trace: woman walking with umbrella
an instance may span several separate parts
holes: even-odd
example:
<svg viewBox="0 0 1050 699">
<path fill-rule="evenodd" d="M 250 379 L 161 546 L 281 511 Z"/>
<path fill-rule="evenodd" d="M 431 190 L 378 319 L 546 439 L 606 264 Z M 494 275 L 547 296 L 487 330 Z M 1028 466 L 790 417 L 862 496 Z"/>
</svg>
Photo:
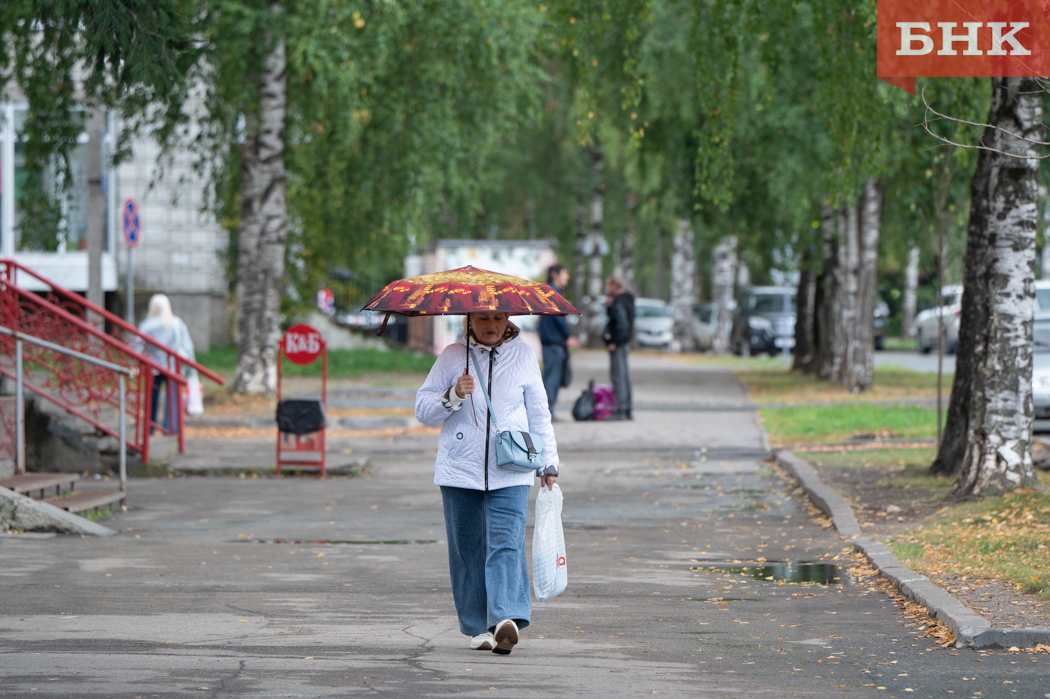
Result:
<svg viewBox="0 0 1050 699">
<path fill-rule="evenodd" d="M 535 351 L 520 338 L 520 330 L 509 319 L 509 313 L 560 314 L 576 311 L 546 285 L 470 268 L 392 283 L 364 308 L 412 313 L 467 311 L 466 336 L 442 351 L 416 397 L 415 415 L 422 424 L 441 427 L 434 481 L 441 490 L 448 542 L 451 583 L 461 631 L 471 637 L 470 648 L 508 655 L 519 640 L 519 630 L 530 624 L 531 598 L 524 545 L 529 489 L 538 475 L 543 487 L 551 488 L 557 479 L 559 462 L 547 399 Z M 537 468 L 523 470 L 499 465 L 507 456 L 497 454 L 497 444 L 508 434 L 524 435 Z"/>
</svg>

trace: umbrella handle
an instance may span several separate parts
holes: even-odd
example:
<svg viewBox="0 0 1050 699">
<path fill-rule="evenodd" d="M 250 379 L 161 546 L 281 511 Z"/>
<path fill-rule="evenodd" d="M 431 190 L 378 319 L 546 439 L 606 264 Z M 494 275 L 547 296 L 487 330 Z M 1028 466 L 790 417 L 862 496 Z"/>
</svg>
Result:
<svg viewBox="0 0 1050 699">
<path fill-rule="evenodd" d="M 466 354 L 466 370 L 469 374 L 470 360 L 470 352 L 469 343 L 470 325 L 469 312 L 466 316 L 465 336 Z M 471 406 L 472 414 L 476 426 L 478 426 L 476 413 L 473 400 L 473 394 L 471 394 Z"/>
<path fill-rule="evenodd" d="M 384 318 L 383 322 L 380 328 L 377 332 L 377 336 L 382 336 L 386 328 L 391 315 L 391 313 L 387 313 Z"/>
</svg>

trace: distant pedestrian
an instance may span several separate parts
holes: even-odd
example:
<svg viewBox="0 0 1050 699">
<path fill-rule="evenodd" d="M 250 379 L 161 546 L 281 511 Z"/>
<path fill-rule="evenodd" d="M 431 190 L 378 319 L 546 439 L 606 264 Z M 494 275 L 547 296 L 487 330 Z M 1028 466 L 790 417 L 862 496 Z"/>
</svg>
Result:
<svg viewBox="0 0 1050 699">
<path fill-rule="evenodd" d="M 579 341 L 571 336 L 568 324 L 564 316 L 556 316 L 542 315 L 539 320 L 539 335 L 542 346 L 543 360 L 543 381 L 546 391 L 549 408 L 553 422 L 558 422 L 555 411 L 559 390 L 566 382 L 570 359 L 569 350 L 579 345 Z M 569 270 L 565 265 L 557 263 L 548 268 L 547 283 L 560 294 L 564 293 L 570 278 Z"/>
<path fill-rule="evenodd" d="M 519 630 L 530 624 L 531 600 L 525 548 L 525 531 L 530 487 L 539 474 L 541 485 L 551 489 L 557 479 L 559 458 L 536 353 L 520 336 L 520 331 L 503 312 L 479 312 L 470 314 L 467 336 L 444 349 L 417 394 L 415 412 L 418 420 L 428 426 L 441 426 L 434 481 L 441 489 L 448 544 L 451 583 L 461 632 L 471 637 L 470 648 L 508 654 L 519 639 Z M 497 466 L 496 434 L 485 398 L 466 400 L 475 393 L 476 361 L 482 374 L 479 384 L 487 390 L 501 430 L 528 432 L 542 437 L 542 471 L 525 473 Z"/>
<path fill-rule="evenodd" d="M 154 294 L 149 301 L 147 317 L 139 326 L 139 331 L 173 350 L 176 354 L 195 361 L 195 352 L 193 342 L 187 327 L 182 319 L 174 315 L 169 298 L 163 294 Z M 162 428 L 170 433 L 175 415 L 174 391 L 178 390 L 177 386 L 170 386 L 165 376 L 154 372 L 151 398 L 151 425 L 156 423 L 161 389 L 165 389 L 165 410 Z M 165 351 L 146 343 L 146 352 L 150 359 L 159 364 L 168 366 L 171 371 L 175 369 L 174 358 Z M 197 373 L 193 368 L 190 372 Z"/>
<path fill-rule="evenodd" d="M 635 314 L 635 303 L 633 294 L 627 291 L 622 278 L 617 275 L 609 275 L 606 284 L 607 323 L 603 334 L 610 356 L 610 373 L 617 400 L 617 411 L 607 419 L 618 420 L 633 420 L 632 401 L 632 385 L 628 363 L 629 345 L 632 339 Z"/>
</svg>

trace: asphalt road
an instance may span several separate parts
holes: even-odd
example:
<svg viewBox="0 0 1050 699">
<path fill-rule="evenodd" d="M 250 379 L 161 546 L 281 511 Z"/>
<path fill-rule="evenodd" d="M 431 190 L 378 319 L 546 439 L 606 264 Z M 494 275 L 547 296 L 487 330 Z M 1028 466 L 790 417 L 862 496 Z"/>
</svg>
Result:
<svg viewBox="0 0 1050 699">
<path fill-rule="evenodd" d="M 580 697 L 840 697 L 1041 697 L 1050 690 L 1048 656 L 936 649 L 884 594 L 832 568 L 833 584 L 780 583 L 777 568 L 752 577 L 730 561 L 781 563 L 815 561 L 834 566 L 846 543 L 814 521 L 792 495 L 793 485 L 763 464 L 762 436 L 751 412 L 643 410 L 631 423 L 559 424 L 570 586 L 563 596 L 534 605 L 533 621 L 511 656 L 469 651 L 457 625 L 450 591 L 439 493 L 431 483 L 434 436 L 416 435 L 395 439 L 331 440 L 332 454 L 370 455 L 375 471 L 361 478 L 309 479 L 174 478 L 132 481 L 129 510 L 108 521 L 123 532 L 109 539 L 0 539 L 0 697 L 339 697 L 378 694 L 395 697 L 465 696 Z M 671 408 L 676 402 L 744 403 L 743 389 L 729 372 L 653 357 L 635 362 L 638 399 Z M 246 440 L 219 445 L 197 440 L 194 450 L 223 449 L 230 460 L 257 461 L 266 446 Z M 579 383 L 605 371 L 602 355 L 583 355 L 575 367 Z"/>
<path fill-rule="evenodd" d="M 921 372 L 936 373 L 938 359 L 936 353 L 922 354 L 916 351 L 875 351 L 875 367 L 894 366 Z M 943 364 L 943 370 L 945 374 L 953 374 L 955 370 L 955 354 L 945 354 Z"/>
</svg>

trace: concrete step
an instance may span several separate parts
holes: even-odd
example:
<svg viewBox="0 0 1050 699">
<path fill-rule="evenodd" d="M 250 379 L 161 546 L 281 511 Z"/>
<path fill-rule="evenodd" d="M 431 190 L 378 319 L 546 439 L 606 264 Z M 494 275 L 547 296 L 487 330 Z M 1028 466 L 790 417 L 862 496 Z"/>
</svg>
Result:
<svg viewBox="0 0 1050 699">
<path fill-rule="evenodd" d="M 21 494 L 32 496 L 33 492 L 39 491 L 39 499 L 44 498 L 45 490 L 55 487 L 55 495 L 60 495 L 63 487 L 71 488 L 73 483 L 80 479 L 80 475 L 73 473 L 28 473 L 0 479 L 0 486 Z"/>
<path fill-rule="evenodd" d="M 44 500 L 44 502 L 72 513 L 78 513 L 104 507 L 109 505 L 126 504 L 126 492 L 118 491 L 105 491 L 85 492 L 66 497 L 55 497 Z"/>
</svg>

